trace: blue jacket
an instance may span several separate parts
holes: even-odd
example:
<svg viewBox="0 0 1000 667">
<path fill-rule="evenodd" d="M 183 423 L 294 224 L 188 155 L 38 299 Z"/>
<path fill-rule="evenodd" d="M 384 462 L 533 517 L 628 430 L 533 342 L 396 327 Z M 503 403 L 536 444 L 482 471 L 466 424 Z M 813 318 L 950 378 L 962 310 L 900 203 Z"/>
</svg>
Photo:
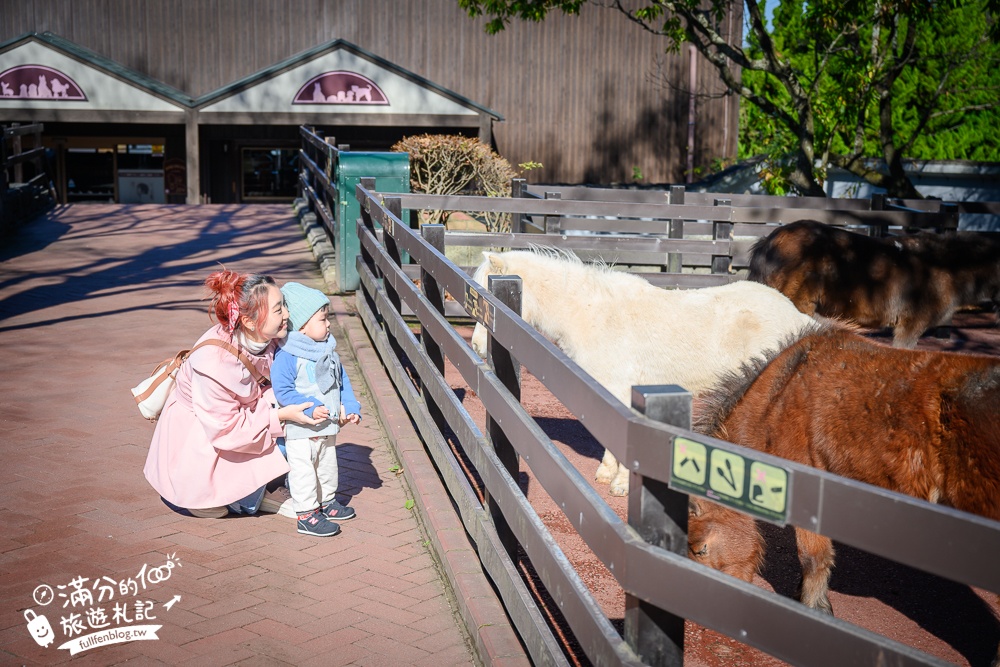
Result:
<svg viewBox="0 0 1000 667">
<path fill-rule="evenodd" d="M 352 386 L 342 364 L 338 364 L 340 375 L 338 385 L 325 394 L 321 394 L 315 380 L 315 369 L 316 363 L 296 356 L 280 348 L 276 351 L 270 371 L 271 382 L 275 396 L 280 406 L 312 402 L 313 406 L 304 411 L 306 415 L 312 417 L 314 409 L 324 404 L 330 411 L 331 419 L 312 426 L 286 422 L 285 427 L 286 439 L 296 439 L 333 435 L 339 431 L 338 420 L 342 403 L 347 414 L 360 414 L 361 407 L 354 394 Z"/>
</svg>

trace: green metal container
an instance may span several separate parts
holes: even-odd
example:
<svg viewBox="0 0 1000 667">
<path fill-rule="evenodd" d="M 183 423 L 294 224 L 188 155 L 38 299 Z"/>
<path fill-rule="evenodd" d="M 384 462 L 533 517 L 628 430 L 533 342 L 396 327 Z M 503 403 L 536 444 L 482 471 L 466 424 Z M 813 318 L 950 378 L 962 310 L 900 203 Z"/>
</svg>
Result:
<svg viewBox="0 0 1000 667">
<path fill-rule="evenodd" d="M 340 151 L 334 169 L 332 183 L 336 188 L 338 195 L 334 224 L 334 240 L 336 255 L 336 275 L 339 291 L 350 291 L 358 289 L 360 281 L 356 266 L 356 258 L 360 252 L 360 244 L 357 234 L 357 220 L 361 217 L 359 204 L 355 196 L 355 189 L 361 178 L 375 177 L 376 191 L 406 193 L 410 192 L 410 174 L 409 155 L 405 153 Z M 407 220 L 408 216 L 404 210 L 403 219 Z"/>
</svg>

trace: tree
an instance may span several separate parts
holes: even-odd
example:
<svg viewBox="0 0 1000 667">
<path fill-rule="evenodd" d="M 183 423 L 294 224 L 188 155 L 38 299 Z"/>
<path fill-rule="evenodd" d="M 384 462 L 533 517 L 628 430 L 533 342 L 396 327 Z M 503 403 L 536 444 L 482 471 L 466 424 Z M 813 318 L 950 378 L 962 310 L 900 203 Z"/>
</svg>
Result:
<svg viewBox="0 0 1000 667">
<path fill-rule="evenodd" d="M 744 0 L 748 35 L 745 45 L 728 44 L 720 28 L 733 0 L 611 0 L 607 3 L 646 31 L 665 37 L 667 51 L 676 51 L 684 42 L 692 44 L 714 67 L 728 90 L 744 99 L 741 123 L 741 148 L 764 154 L 768 184 L 775 191 L 793 189 L 803 195 L 822 196 L 825 170 L 832 165 L 845 169 L 897 197 L 920 198 L 903 169 L 904 157 L 942 157 L 931 154 L 946 135 L 948 142 L 966 143 L 947 153 L 996 160 L 996 133 L 989 137 L 994 148 L 982 150 L 983 137 L 999 128 L 1000 79 L 996 73 L 1000 57 L 996 16 L 1000 0 L 784 0 L 775 11 L 773 32 L 766 27 L 763 1 Z M 585 0 L 458 0 L 471 16 L 488 15 L 486 31 L 495 34 L 516 18 L 540 22 L 552 9 L 577 14 Z"/>
<path fill-rule="evenodd" d="M 996 160 L 1000 155 L 997 137 L 1000 130 L 1000 77 L 996 68 L 1000 50 L 987 35 L 991 23 L 982 0 L 952 5 L 890 5 L 870 0 L 844 2 L 784 0 L 775 12 L 770 48 L 790 62 L 798 79 L 804 83 L 812 116 L 812 139 L 821 173 L 828 166 L 839 166 L 900 197 L 920 197 L 903 170 L 903 159 L 971 159 Z M 784 122 L 765 112 L 762 105 L 745 105 L 741 111 L 741 151 L 744 156 L 766 153 L 770 159 L 765 174 L 773 190 L 783 191 L 792 181 L 793 169 L 779 158 L 795 152 L 804 127 Z M 781 81 L 765 69 L 743 71 L 742 82 L 754 95 L 778 107 L 794 105 Z M 746 51 L 759 58 L 766 50 L 751 33 Z M 873 165 L 871 158 L 881 158 L 881 164 Z"/>
</svg>

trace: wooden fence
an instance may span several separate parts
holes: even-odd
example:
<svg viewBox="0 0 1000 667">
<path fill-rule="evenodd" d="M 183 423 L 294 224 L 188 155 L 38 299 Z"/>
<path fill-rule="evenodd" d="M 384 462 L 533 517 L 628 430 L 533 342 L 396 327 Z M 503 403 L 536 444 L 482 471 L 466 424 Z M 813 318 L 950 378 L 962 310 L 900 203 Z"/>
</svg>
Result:
<svg viewBox="0 0 1000 667">
<path fill-rule="evenodd" d="M 691 432 L 689 394 L 676 387 L 634 387 L 631 411 L 518 316 L 519 278 L 495 276 L 492 294 L 446 257 L 444 228 L 436 224 L 413 230 L 402 210 L 431 207 L 473 211 L 482 205 L 539 221 L 576 215 L 603 216 L 605 208 L 594 203 L 512 198 L 473 203 L 470 199 L 377 193 L 372 179 L 362 179 L 355 192 L 360 205 L 357 303 L 360 315 L 447 486 L 457 510 L 533 661 L 541 666 L 569 664 L 514 564 L 521 549 L 592 664 L 682 664 L 685 618 L 796 665 L 944 665 L 937 658 L 690 561 L 686 557 L 687 498 L 673 474 L 673 449 L 686 442 L 714 448 L 752 464 L 770 466 L 788 476 L 786 508 L 773 522 L 799 526 L 869 552 L 971 586 L 1000 592 L 1000 524 L 846 479 Z M 633 470 L 627 522 L 619 518 L 520 405 L 519 377 L 522 366 L 533 374 L 602 444 Z M 716 233 L 719 224 L 734 225 L 735 206 L 723 203 L 617 204 L 617 214 L 632 220 L 650 217 L 638 233 L 669 232 L 669 220 L 698 220 L 713 228 L 712 240 L 643 238 L 610 247 L 659 256 L 697 254 L 726 259 L 711 262 L 712 280 L 729 280 L 736 256 L 731 230 Z M 519 488 L 518 470 L 525 466 L 627 593 L 624 637 L 615 629 Z M 476 316 L 489 330 L 489 358 L 481 360 L 447 319 L 446 293 L 462 313 Z M 486 433 L 480 430 L 444 377 L 445 362 L 453 366 L 487 409 Z M 932 213 L 908 211 L 865 211 L 847 217 L 883 225 L 939 224 Z M 515 247 L 543 237 L 518 230 L 509 234 L 460 236 L 463 244 Z M 448 440 L 458 445 L 486 490 L 487 502 L 480 502 Z M 546 234 L 545 245 L 561 239 L 564 247 L 591 251 L 601 238 Z M 683 272 L 663 272 L 669 285 L 692 286 Z M 414 317 L 419 323 L 419 338 L 411 329 Z"/>
<path fill-rule="evenodd" d="M 2 130 L 3 136 L 0 142 L 0 235 L 7 233 L 17 225 L 55 206 L 55 199 L 45 159 L 45 151 L 41 143 L 42 123 L 20 126 L 15 124 Z M 23 146 L 25 137 L 30 137 L 31 148 Z M 30 172 L 30 177 L 25 181 L 25 171 Z"/>
<path fill-rule="evenodd" d="M 413 225 L 418 210 L 507 213 L 510 217 L 510 232 L 446 231 L 446 247 L 515 248 L 543 245 L 569 250 L 585 260 L 600 260 L 643 275 L 653 285 L 672 288 L 693 288 L 724 284 L 744 277 L 751 245 L 783 223 L 804 219 L 815 219 L 872 235 L 882 236 L 917 229 L 944 231 L 956 229 L 959 214 L 956 205 L 940 202 L 929 203 L 927 211 L 882 198 L 846 200 L 818 198 L 788 198 L 742 195 L 713 196 L 700 193 L 686 193 L 683 186 L 674 187 L 650 201 L 610 199 L 638 193 L 573 187 L 565 192 L 580 198 L 563 198 L 558 190 L 540 197 L 515 180 L 512 198 L 410 194 L 398 194 L 403 209 L 413 212 L 407 219 Z M 418 278 L 418 267 L 409 264 L 403 268 L 411 278 Z M 449 303 L 447 314 L 457 316 L 465 312 Z M 475 267 L 460 263 L 468 273 Z"/>
<path fill-rule="evenodd" d="M 958 217 L 942 220 L 942 228 L 954 229 L 962 215 L 1000 219 L 1000 201 L 972 201 L 948 202 L 932 199 L 917 200 L 893 198 L 878 193 L 870 199 L 852 198 L 801 197 L 714 193 L 688 191 L 682 186 L 673 186 L 668 191 L 601 188 L 578 186 L 553 186 L 529 185 L 523 182 L 517 189 L 524 196 L 540 198 L 556 198 L 606 202 L 711 204 L 716 198 L 728 198 L 733 205 L 755 209 L 766 211 L 770 223 L 784 223 L 802 219 L 802 209 L 807 209 L 812 218 L 831 224 L 850 224 L 852 211 L 865 216 L 865 211 L 906 211 L 935 212 Z M 886 233 L 885 229 L 871 228 L 872 233 Z"/>
</svg>

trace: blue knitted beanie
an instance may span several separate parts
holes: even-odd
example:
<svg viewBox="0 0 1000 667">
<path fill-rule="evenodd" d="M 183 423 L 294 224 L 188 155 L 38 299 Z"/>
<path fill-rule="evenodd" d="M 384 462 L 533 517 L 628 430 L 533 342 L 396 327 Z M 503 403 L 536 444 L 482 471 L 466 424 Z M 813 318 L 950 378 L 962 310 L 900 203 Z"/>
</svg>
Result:
<svg viewBox="0 0 1000 667">
<path fill-rule="evenodd" d="M 299 331 L 309 320 L 312 316 L 324 306 L 329 306 L 329 297 L 320 291 L 295 282 L 287 282 L 281 288 L 289 313 L 289 331 Z"/>
</svg>

